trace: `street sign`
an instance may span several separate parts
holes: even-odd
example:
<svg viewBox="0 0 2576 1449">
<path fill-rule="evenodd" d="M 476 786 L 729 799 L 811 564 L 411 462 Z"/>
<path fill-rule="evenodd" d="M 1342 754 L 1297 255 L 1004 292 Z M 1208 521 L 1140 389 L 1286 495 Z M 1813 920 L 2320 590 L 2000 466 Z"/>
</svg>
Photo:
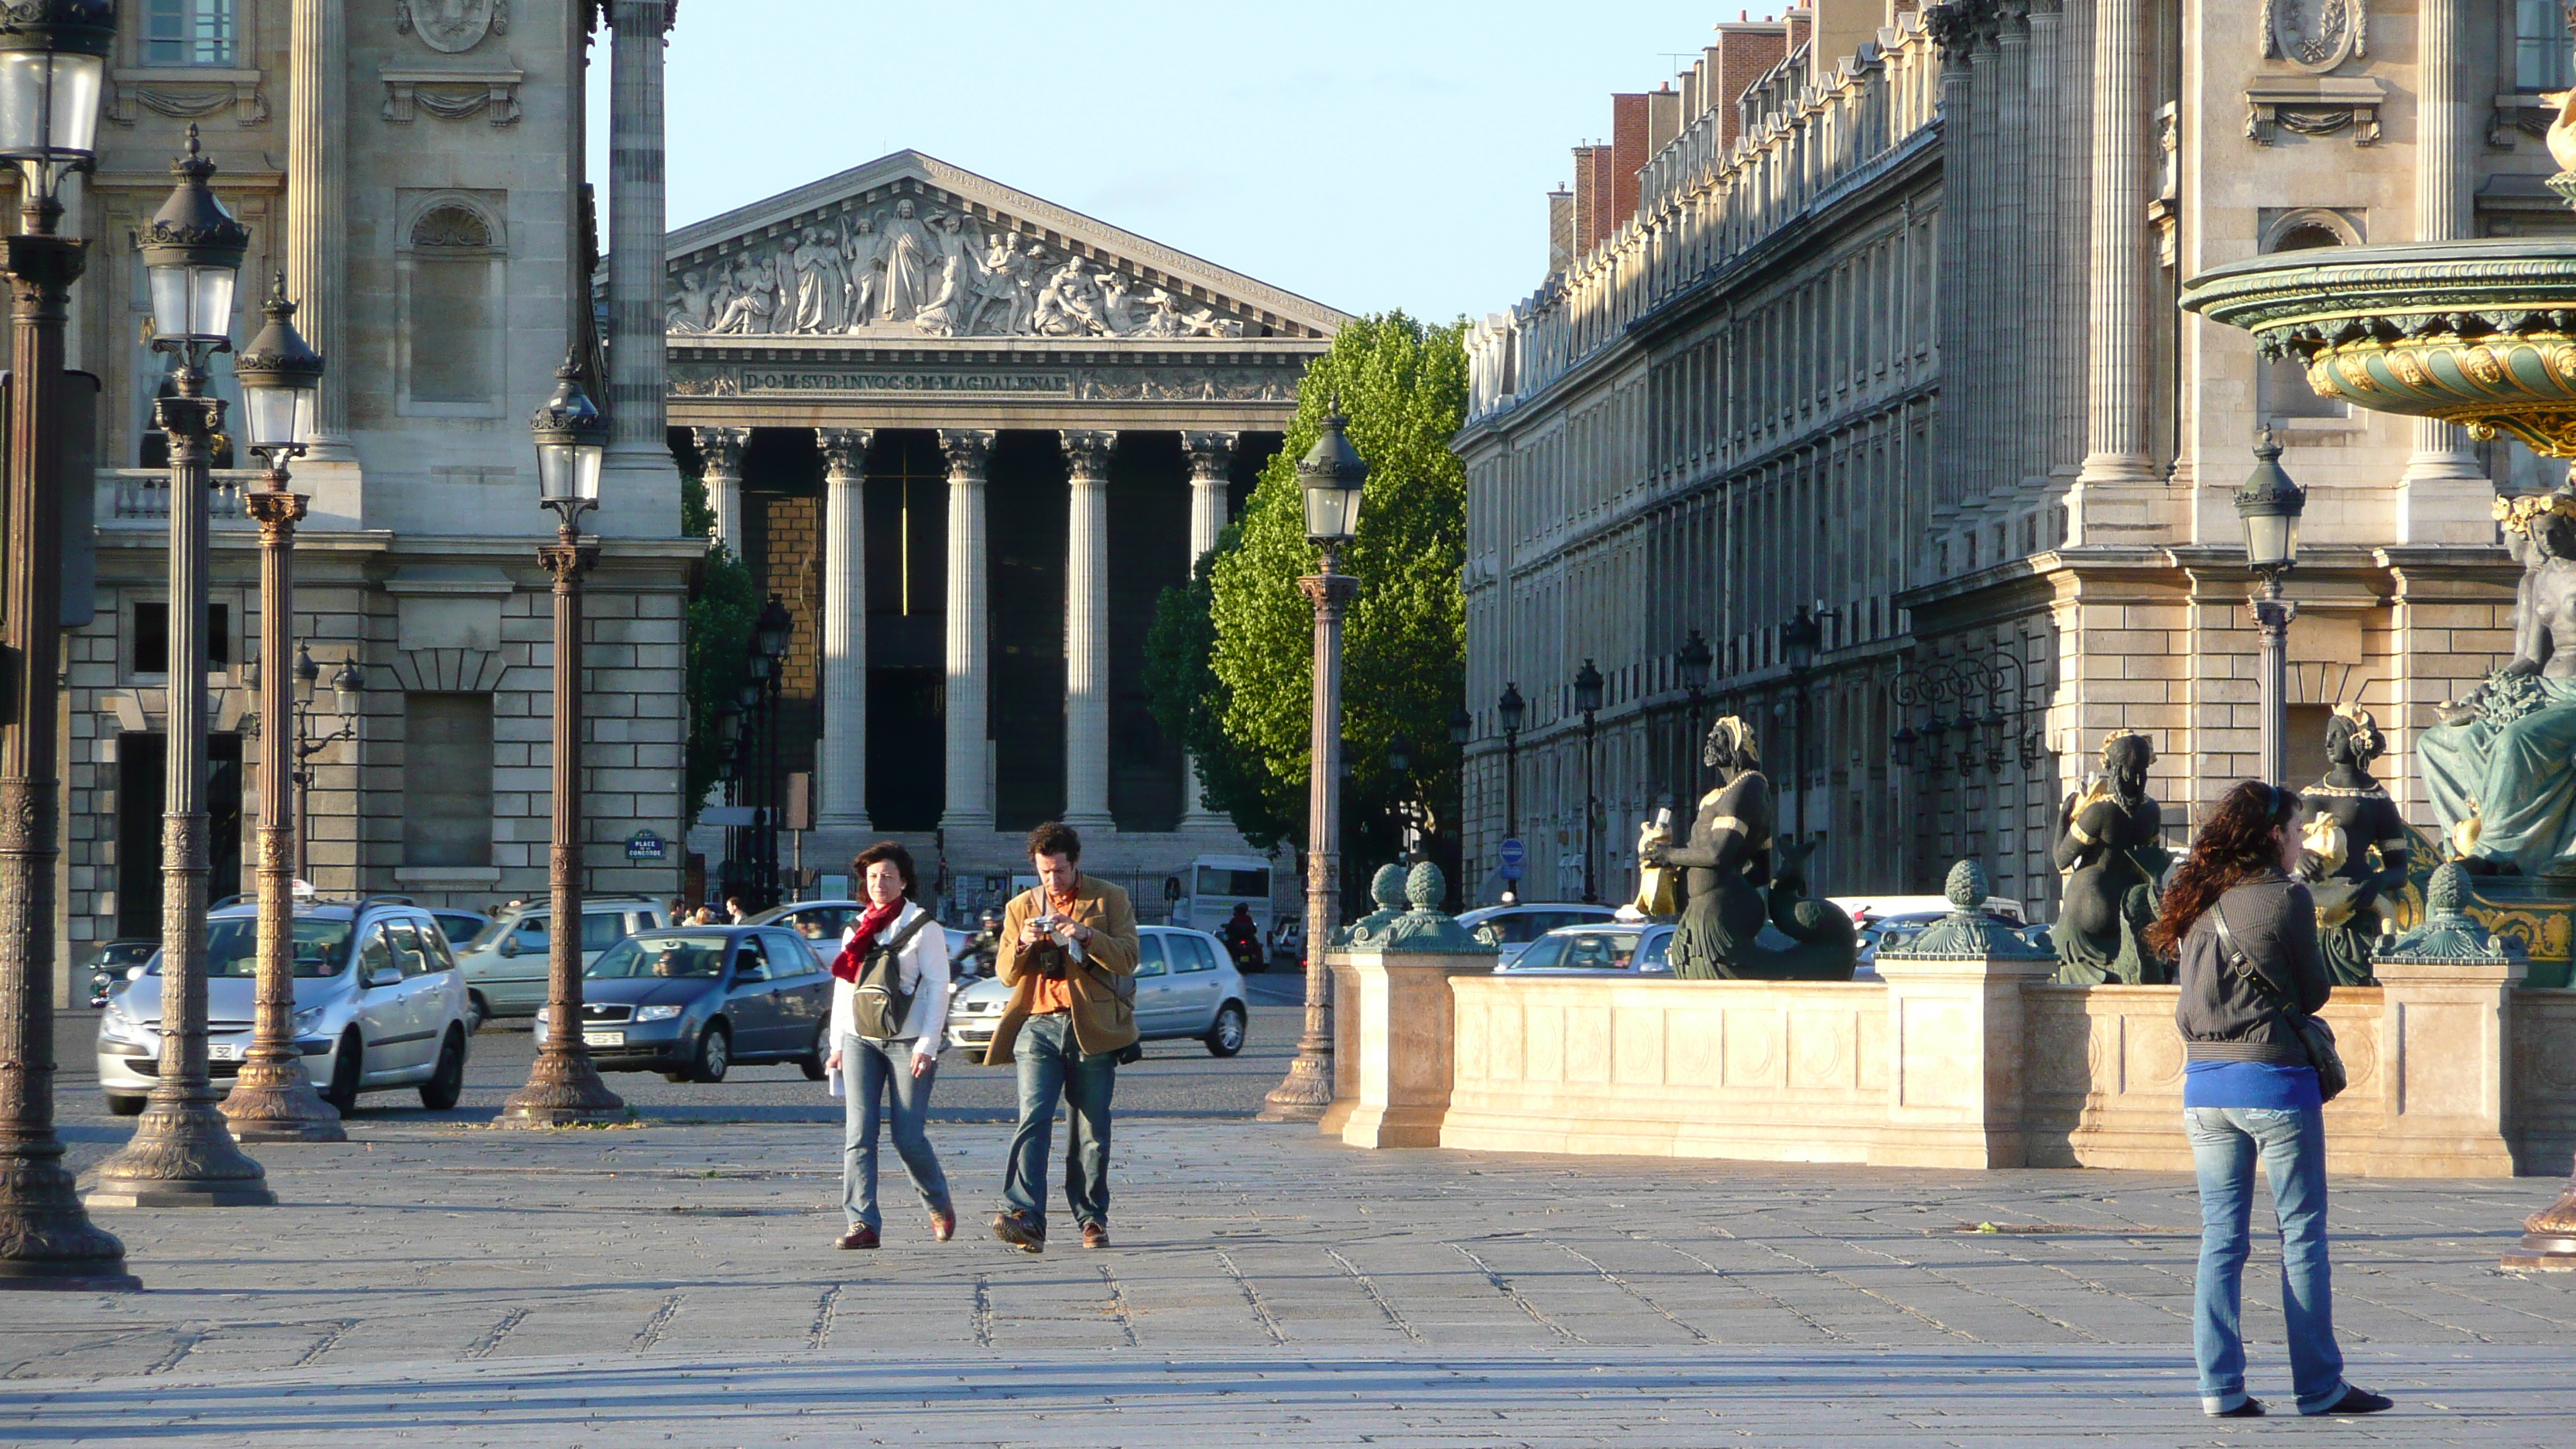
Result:
<svg viewBox="0 0 2576 1449">
<path fill-rule="evenodd" d="M 1501 841 L 1498 850 L 1501 873 L 1506 880 L 1517 881 L 1521 879 L 1526 861 L 1526 851 L 1523 842 L 1518 837 L 1507 837 Z"/>
<path fill-rule="evenodd" d="M 658 862 L 666 859 L 668 843 L 654 831 L 648 828 L 637 831 L 628 837 L 625 843 L 626 857 L 631 862 Z"/>
</svg>

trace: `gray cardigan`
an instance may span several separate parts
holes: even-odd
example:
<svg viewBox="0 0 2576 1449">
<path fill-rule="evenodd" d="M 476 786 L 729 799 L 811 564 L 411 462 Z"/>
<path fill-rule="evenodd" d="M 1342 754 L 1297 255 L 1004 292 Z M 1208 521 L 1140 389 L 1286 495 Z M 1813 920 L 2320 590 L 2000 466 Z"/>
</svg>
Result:
<svg viewBox="0 0 2576 1449">
<path fill-rule="evenodd" d="M 2231 889 L 2191 925 L 2182 943 L 2176 1018 L 2190 1061 L 2248 1061 L 2307 1066 L 2308 1056 L 2279 1006 L 2230 968 L 2217 931 L 2217 912 L 2223 909 L 2238 948 L 2277 996 L 2303 1013 L 2313 1013 L 2327 1002 L 2331 985 L 2320 950 L 2313 899 L 2307 887 L 2274 869 Z"/>
</svg>

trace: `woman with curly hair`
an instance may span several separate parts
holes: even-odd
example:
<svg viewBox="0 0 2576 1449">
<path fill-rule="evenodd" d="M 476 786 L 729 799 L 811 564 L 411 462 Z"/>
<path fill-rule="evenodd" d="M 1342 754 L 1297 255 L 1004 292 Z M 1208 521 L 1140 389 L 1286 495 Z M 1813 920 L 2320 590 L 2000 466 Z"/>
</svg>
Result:
<svg viewBox="0 0 2576 1449">
<path fill-rule="evenodd" d="M 2262 1417 L 2264 1406 L 2246 1393 L 2240 1319 L 2254 1176 L 2258 1157 L 2271 1184 L 2281 1242 L 2284 1316 L 2298 1410 L 2304 1415 L 2373 1413 L 2391 1407 L 2391 1400 L 2345 1384 L 2332 1322 L 2322 1101 L 2318 1077 L 2290 1013 L 2313 1014 L 2331 992 L 2309 889 L 2292 877 L 2299 858 L 2298 795 L 2278 786 L 2247 780 L 2224 796 L 2168 885 L 2148 937 L 2153 950 L 2180 956 L 2177 1024 L 2186 1043 L 2185 1124 L 2194 1155 L 2204 1226 L 2192 1317 L 2204 1412 L 2221 1417 Z"/>
</svg>

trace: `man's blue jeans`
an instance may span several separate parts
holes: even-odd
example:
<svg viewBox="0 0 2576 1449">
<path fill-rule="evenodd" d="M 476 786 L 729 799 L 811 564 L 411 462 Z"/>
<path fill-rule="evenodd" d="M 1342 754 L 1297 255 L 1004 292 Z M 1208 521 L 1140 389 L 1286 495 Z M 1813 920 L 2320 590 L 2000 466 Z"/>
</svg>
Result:
<svg viewBox="0 0 2576 1449">
<path fill-rule="evenodd" d="M 841 1042 L 845 1099 L 844 1206 L 849 1225 L 883 1230 L 878 1201 L 879 1122 L 888 1119 L 895 1148 L 925 1206 L 935 1212 L 951 1212 L 950 1190 L 925 1129 L 937 1064 L 917 1078 L 911 1074 L 912 1040 L 884 1042 L 847 1036 Z"/>
<path fill-rule="evenodd" d="M 1059 1098 L 1067 1107 L 1069 1138 L 1065 1168 L 1065 1194 L 1077 1223 L 1107 1225 L 1112 1101 L 1116 1062 L 1114 1053 L 1085 1054 L 1079 1049 L 1068 1016 L 1058 1014 L 1029 1018 L 1014 1045 L 1021 1118 L 1010 1147 L 1004 1192 L 1006 1202 L 1043 1235 L 1046 1160 L 1050 1151 L 1053 1120 Z"/>
<path fill-rule="evenodd" d="M 2204 1229 L 2194 1303 L 2194 1343 L 2204 1410 L 2215 1415 L 2236 1408 L 2246 1400 L 2241 1322 L 2242 1273 L 2250 1251 L 2249 1229 L 2257 1157 L 2271 1185 L 2282 1244 L 2282 1302 L 2297 1405 L 2303 1414 L 2323 1413 L 2343 1397 L 2342 1358 L 2333 1333 L 2327 1235 L 2327 1193 L 2322 1112 L 2314 1109 L 2188 1108 L 2183 1115 L 2196 1166 Z"/>
</svg>

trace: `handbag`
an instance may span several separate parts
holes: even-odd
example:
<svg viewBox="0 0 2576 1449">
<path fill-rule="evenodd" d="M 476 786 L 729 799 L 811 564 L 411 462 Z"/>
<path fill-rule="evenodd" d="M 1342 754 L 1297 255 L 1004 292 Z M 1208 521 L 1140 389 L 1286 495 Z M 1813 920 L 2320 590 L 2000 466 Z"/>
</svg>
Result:
<svg viewBox="0 0 2576 1449">
<path fill-rule="evenodd" d="M 918 988 L 907 991 L 901 986 L 901 954 L 935 917 L 923 910 L 911 924 L 890 941 L 874 942 L 854 984 L 851 1004 L 854 1033 L 865 1040 L 898 1040 L 907 1022 Z"/>
<path fill-rule="evenodd" d="M 2278 1008 L 2317 1074 L 2321 1101 L 2331 1102 L 2346 1089 L 2349 1079 L 2330 1027 L 2316 1016 L 2297 1010 L 2256 970 L 2235 939 L 2220 904 L 2213 901 L 2211 911 L 2220 945 L 2227 954 L 2229 966 L 2243 976 L 2257 997 Z"/>
</svg>

